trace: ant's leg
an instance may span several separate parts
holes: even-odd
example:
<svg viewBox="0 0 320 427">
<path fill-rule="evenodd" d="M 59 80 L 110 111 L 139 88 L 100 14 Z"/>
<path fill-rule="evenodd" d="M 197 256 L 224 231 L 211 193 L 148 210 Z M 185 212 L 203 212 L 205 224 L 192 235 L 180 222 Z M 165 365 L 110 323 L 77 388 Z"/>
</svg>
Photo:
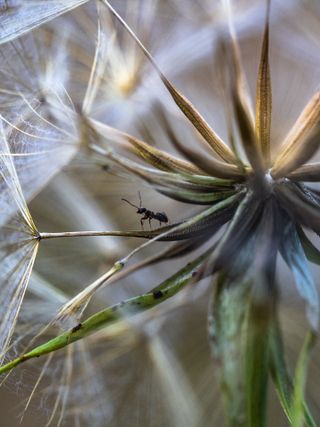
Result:
<svg viewBox="0 0 320 427">
<path fill-rule="evenodd" d="M 149 223 L 150 231 L 152 229 L 151 224 L 151 220 L 153 219 L 149 217 Z"/>
<path fill-rule="evenodd" d="M 140 222 L 142 227 L 142 229 L 144 229 L 143 224 L 143 222 L 149 218 L 146 214 L 141 218 Z"/>
<path fill-rule="evenodd" d="M 159 223 L 159 228 L 160 228 L 162 224 L 160 220 Z"/>
</svg>

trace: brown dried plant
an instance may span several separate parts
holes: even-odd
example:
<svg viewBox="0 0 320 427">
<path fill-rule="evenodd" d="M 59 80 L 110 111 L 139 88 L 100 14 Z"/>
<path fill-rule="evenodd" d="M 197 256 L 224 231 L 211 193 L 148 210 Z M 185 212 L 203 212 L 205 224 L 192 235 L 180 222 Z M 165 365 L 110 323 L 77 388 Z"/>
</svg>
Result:
<svg viewBox="0 0 320 427">
<path fill-rule="evenodd" d="M 0 325 L 2 333 L 2 354 L 8 349 L 36 254 L 43 240 L 87 236 L 117 236 L 142 238 L 146 241 L 115 262 L 109 270 L 71 299 L 65 301 L 54 319 L 45 326 L 42 334 L 54 324 L 72 325 L 52 339 L 29 349 L 41 335 L 37 335 L 21 355 L 1 366 L 0 373 L 8 372 L 28 360 L 51 353 L 94 335 L 98 340 L 111 325 L 117 331 L 123 327 L 122 321 L 152 309 L 171 297 L 175 302 L 176 294 L 186 288 L 195 289 L 204 278 L 211 281 L 212 297 L 208 315 L 209 337 L 214 357 L 220 362 L 221 391 L 225 406 L 225 418 L 230 426 L 265 426 L 267 413 L 268 380 L 272 379 L 284 412 L 291 426 L 316 426 L 304 397 L 308 362 L 317 336 L 319 317 L 319 300 L 316 286 L 309 270 L 308 261 L 320 265 L 320 253 L 304 230 L 320 234 L 320 193 L 309 184 L 320 182 L 320 162 L 310 162 L 318 151 L 320 142 L 320 91 L 314 94 L 279 147 L 274 147 L 271 135 L 272 121 L 272 78 L 269 61 L 270 27 L 270 1 L 266 1 L 266 14 L 256 88 L 255 110 L 252 106 L 238 43 L 228 4 L 228 35 L 220 38 L 218 53 L 221 81 L 230 106 L 229 141 L 224 141 L 212 128 L 192 104 L 163 73 L 156 61 L 128 25 L 106 0 L 101 0 L 98 9 L 99 22 L 98 41 L 92 66 L 87 74 L 89 81 L 81 106 L 62 103 L 58 109 L 59 94 L 43 103 L 48 118 L 39 117 L 37 132 L 45 125 L 54 128 L 57 147 L 69 138 L 71 150 L 67 162 L 78 149 L 97 162 L 145 182 L 155 190 L 173 200 L 205 207 L 185 220 L 154 228 L 126 231 L 83 231 L 53 233 L 38 231 L 27 208 L 19 182 L 10 138 L 21 131 L 19 122 L 3 117 L 7 127 L 1 133 L 1 175 L 12 204 L 3 223 L 4 243 L 1 248 L 4 257 L 15 253 L 15 268 L 25 261 L 15 284 L 5 288 L 4 307 Z M 171 144 L 182 156 L 177 156 L 113 127 L 94 117 L 92 107 L 96 96 L 104 85 L 102 76 L 108 64 L 101 54 L 106 9 L 110 11 L 139 48 L 139 70 L 142 61 L 148 61 L 156 72 L 175 103 L 197 133 L 192 146 L 184 143 L 175 128 L 174 119 L 164 105 L 158 103 L 156 117 Z M 292 272 L 299 294 L 305 302 L 309 328 L 292 377 L 287 366 L 279 317 L 279 289 L 276 273 L 276 262 L 279 253 Z M 94 294 L 103 287 L 159 262 L 193 254 L 194 258 L 168 278 L 141 295 L 117 303 L 83 319 L 85 310 Z M 141 261 L 127 265 L 133 257 L 158 241 L 175 243 Z M 7 229 L 13 228 L 12 214 L 19 215 L 23 229 L 15 229 L 14 242 L 7 240 Z M 165 218 L 139 205 L 136 213 L 145 215 L 141 221 Z M 161 346 L 156 340 L 151 355 L 165 365 Z M 66 127 L 69 120 L 77 124 L 77 131 Z M 10 273 L 0 273 L 9 283 Z M 129 84 L 138 85 L 141 81 L 132 79 Z M 28 101 L 19 92 L 23 105 Z M 217 233 L 224 226 L 222 235 Z"/>
</svg>

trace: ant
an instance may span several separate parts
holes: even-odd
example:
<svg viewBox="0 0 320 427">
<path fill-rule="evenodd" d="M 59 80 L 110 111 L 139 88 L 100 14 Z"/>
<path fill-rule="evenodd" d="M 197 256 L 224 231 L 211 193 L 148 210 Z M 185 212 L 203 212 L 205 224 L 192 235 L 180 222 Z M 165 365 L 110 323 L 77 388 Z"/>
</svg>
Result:
<svg viewBox="0 0 320 427">
<path fill-rule="evenodd" d="M 165 212 L 158 212 L 154 213 L 153 211 L 149 210 L 144 207 L 142 207 L 142 201 L 140 191 L 139 194 L 139 199 L 140 203 L 139 206 L 137 206 L 126 199 L 123 198 L 121 199 L 137 209 L 137 214 L 144 215 L 140 220 L 141 226 L 143 230 L 143 222 L 147 220 L 149 221 L 149 225 L 151 229 L 151 220 L 154 219 L 158 220 L 161 227 L 161 223 L 168 223 L 168 218 Z"/>
</svg>

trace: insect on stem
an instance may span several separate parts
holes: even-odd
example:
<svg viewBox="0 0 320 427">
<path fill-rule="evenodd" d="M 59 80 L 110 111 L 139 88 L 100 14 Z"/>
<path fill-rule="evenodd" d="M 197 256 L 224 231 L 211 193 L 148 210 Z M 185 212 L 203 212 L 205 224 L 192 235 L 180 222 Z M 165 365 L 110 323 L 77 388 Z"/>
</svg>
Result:
<svg viewBox="0 0 320 427">
<path fill-rule="evenodd" d="M 140 219 L 140 223 L 143 230 L 143 222 L 147 220 L 149 221 L 150 229 L 151 227 L 151 223 L 152 219 L 155 219 L 159 221 L 159 225 L 161 226 L 161 223 L 166 223 L 170 222 L 165 212 L 154 212 L 142 206 L 141 192 L 138 192 L 139 198 L 139 203 L 140 201 L 139 207 L 132 203 L 126 199 L 123 198 L 121 199 L 137 209 L 136 213 L 144 216 Z"/>
</svg>

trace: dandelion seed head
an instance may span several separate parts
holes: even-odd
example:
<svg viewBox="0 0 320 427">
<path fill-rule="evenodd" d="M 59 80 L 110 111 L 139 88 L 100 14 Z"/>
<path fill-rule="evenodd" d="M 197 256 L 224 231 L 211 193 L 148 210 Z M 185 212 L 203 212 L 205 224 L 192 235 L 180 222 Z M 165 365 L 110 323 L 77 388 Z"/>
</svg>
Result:
<svg viewBox="0 0 320 427">
<path fill-rule="evenodd" d="M 39 244 L 42 251 L 57 239 L 63 239 L 60 246 L 52 246 L 38 266 L 45 277 L 31 282 L 26 309 L 37 299 L 32 315 L 24 313 L 26 324 L 42 323 L 19 357 L 0 368 L 2 372 L 41 355 L 45 362 L 27 404 L 27 408 L 46 377 L 53 379 L 48 391 L 53 401 L 47 425 L 60 425 L 70 417 L 79 424 L 173 426 L 221 424 L 222 403 L 212 412 L 213 401 L 223 400 L 226 422 L 259 424 L 264 415 L 256 410 L 266 407 L 267 379 L 272 376 L 281 402 L 291 418 L 305 416 L 296 408 L 304 407 L 303 387 L 306 365 L 319 320 L 319 304 L 316 283 L 309 269 L 308 259 L 318 260 L 320 250 L 310 244 L 305 228 L 319 234 L 319 193 L 306 182 L 319 182 L 319 164 L 313 161 L 319 149 L 319 93 L 312 94 L 290 131 L 277 143 L 272 134 L 274 99 L 278 94 L 273 85 L 275 72 L 269 53 L 273 48 L 274 27 L 281 26 L 281 17 L 274 21 L 267 1 L 259 21 L 259 41 L 261 45 L 256 79 L 248 84 L 238 38 L 238 20 L 232 8 L 228 11 L 228 32 L 216 52 L 225 102 L 226 133 L 216 131 L 215 117 L 209 122 L 179 89 L 191 77 L 184 63 L 172 77 L 146 36 L 129 20 L 144 16 L 143 2 L 125 3 L 122 13 L 129 15 L 124 19 L 104 0 L 94 13 L 92 4 L 82 10 L 90 13 L 71 14 L 63 21 L 70 24 L 66 37 L 52 37 L 53 49 L 47 52 L 45 66 L 35 79 L 40 90 L 32 91 L 15 74 L 11 80 L 5 64 L 7 88 L 4 97 L 1 171 L 6 190 L 3 204 L 6 215 L 3 238 L 10 244 L 17 237 L 16 245 L 4 248 L 4 269 L 8 285 L 3 299 L 13 310 L 7 310 L 0 326 L 4 331 L 3 348 L 7 350 L 12 339 Z M 304 305 L 309 331 L 296 378 L 282 379 L 287 367 L 283 354 L 283 336 L 278 318 L 288 314 L 281 304 L 277 260 L 280 256 L 289 267 Z M 139 133 L 152 136 L 145 141 L 127 129 L 139 129 L 138 118 L 126 117 L 127 105 L 134 106 L 151 68 L 171 99 L 171 108 L 166 103 L 153 110 L 162 134 L 148 124 L 148 115 L 141 114 L 147 126 Z M 46 183 L 75 158 L 76 153 L 98 170 L 92 179 L 88 169 L 65 179 L 60 175 L 51 187 L 65 187 L 53 193 L 41 194 L 33 206 L 44 204 L 42 222 L 32 218 L 26 200 L 42 189 L 40 175 L 32 176 L 29 193 L 27 169 L 29 154 L 38 159 L 42 175 L 48 167 Z M 138 203 L 127 187 L 120 195 L 109 174 L 118 174 L 125 180 L 149 188 L 155 199 Z M 128 230 L 128 206 L 121 205 L 121 198 L 149 213 L 142 222 L 143 227 Z M 158 225 L 147 221 L 167 209 L 166 199 L 157 198 L 157 192 L 173 202 L 175 215 L 168 214 L 170 222 Z M 156 19 L 158 10 L 168 10 L 157 2 L 144 27 L 148 34 L 157 34 Z M 92 241 L 68 246 L 68 238 L 85 239 L 94 236 L 112 241 L 98 245 Z M 92 231 L 47 232 L 46 227 L 85 228 L 88 223 Z M 189 123 L 190 145 L 180 132 L 179 115 Z M 204 338 L 206 326 L 204 319 L 209 299 L 209 344 Z M 286 387 L 286 381 L 294 387 L 289 406 L 282 388 Z M 52 145 L 56 148 L 58 161 L 44 162 Z M 154 100 L 148 93 L 140 98 L 146 112 Z M 256 86 L 254 109 L 248 87 Z M 87 29 L 83 45 L 78 26 Z M 117 237 L 125 240 L 122 248 L 114 243 Z M 211 346 L 216 365 L 209 365 Z M 176 33 L 188 34 L 184 23 Z M 165 150 L 163 134 L 172 149 Z M 71 266 L 70 258 L 79 256 L 79 260 Z M 133 3 L 140 13 L 130 13 Z M 111 186 L 115 198 L 106 196 Z M 65 148 L 66 141 L 72 148 L 72 155 Z M 121 206 L 118 211 L 110 201 Z M 211 374 L 218 365 L 217 376 Z"/>
</svg>

